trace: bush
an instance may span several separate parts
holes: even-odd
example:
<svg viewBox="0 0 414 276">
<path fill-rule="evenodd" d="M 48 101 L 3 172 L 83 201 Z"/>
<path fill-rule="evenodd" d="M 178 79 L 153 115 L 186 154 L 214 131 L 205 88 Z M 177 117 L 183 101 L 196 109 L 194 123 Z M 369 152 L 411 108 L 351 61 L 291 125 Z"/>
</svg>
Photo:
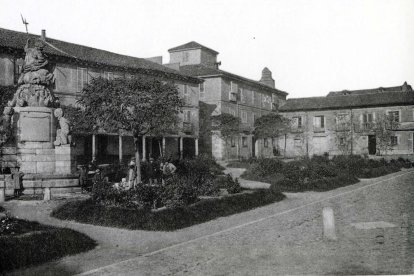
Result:
<svg viewBox="0 0 414 276">
<path fill-rule="evenodd" d="M 232 176 L 229 174 L 224 175 L 226 176 L 220 176 L 215 179 L 214 184 L 214 188 L 215 186 L 217 190 L 221 188 L 221 189 L 225 189 L 231 194 L 240 193 L 242 190 L 242 186 L 241 188 L 240 184 L 237 179 L 234 180 Z"/>
<path fill-rule="evenodd" d="M 202 200 L 188 206 L 184 206 L 171 209 L 169 208 L 155 212 L 143 209 L 134 209 L 128 208 L 103 206 L 95 203 L 91 200 L 73 201 L 65 204 L 59 207 L 52 212 L 52 216 L 60 219 L 69 220 L 73 220 L 84 223 L 114 227 L 159 231 L 170 231 L 187 227 L 214 219 L 218 217 L 226 216 L 245 211 L 281 200 L 286 197 L 280 193 L 271 193 L 267 190 L 255 190 L 254 192 L 244 193 L 218 198 Z"/>
<path fill-rule="evenodd" d="M 188 175 L 194 173 L 204 175 L 210 175 L 214 176 L 223 174 L 223 171 L 225 168 L 218 164 L 216 162 L 213 158 L 205 155 L 201 155 L 191 159 L 184 159 L 179 161 L 177 165 L 177 169 L 176 173 L 180 175 Z"/>
<path fill-rule="evenodd" d="M 401 158 L 388 162 L 384 159 L 375 160 L 359 156 L 334 156 L 332 160 L 329 160 L 328 156 L 315 156 L 310 159 L 306 159 L 287 163 L 277 163 L 278 160 L 270 159 L 260 159 L 247 170 L 243 173 L 242 177 L 248 179 L 272 183 L 271 190 L 280 191 L 307 191 L 311 190 L 318 191 L 324 191 L 356 183 L 357 177 L 368 178 L 377 177 L 398 171 L 403 167 L 411 167 L 411 162 Z M 283 177 L 278 177 L 280 173 Z"/>
<path fill-rule="evenodd" d="M 188 176 L 180 176 L 176 175 L 166 180 L 165 184 L 161 193 L 161 201 L 163 205 L 170 208 L 174 208 L 188 205 L 193 203 L 198 200 L 198 190 L 197 182 L 199 178 L 193 174 Z"/>
<path fill-rule="evenodd" d="M 62 228 L 58 228 L 42 225 L 36 222 L 31 222 L 14 218 L 9 218 L 8 225 L 12 224 L 15 232 L 2 232 L 0 235 L 0 275 L 4 272 L 23 267 L 42 263 L 58 259 L 64 256 L 76 254 L 93 249 L 97 244 L 85 235 L 70 229 Z"/>
</svg>

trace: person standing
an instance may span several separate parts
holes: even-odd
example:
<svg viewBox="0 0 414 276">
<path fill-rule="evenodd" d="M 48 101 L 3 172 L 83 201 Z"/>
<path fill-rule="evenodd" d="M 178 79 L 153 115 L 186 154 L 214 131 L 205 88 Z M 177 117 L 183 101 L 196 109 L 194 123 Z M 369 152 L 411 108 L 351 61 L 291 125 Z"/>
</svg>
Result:
<svg viewBox="0 0 414 276">
<path fill-rule="evenodd" d="M 149 184 L 152 185 L 155 181 L 153 180 L 156 180 L 156 164 L 154 162 L 154 158 L 151 157 L 149 160 L 149 162 L 146 167 L 146 173 L 147 177 L 149 180 Z"/>
<path fill-rule="evenodd" d="M 19 171 L 19 167 L 17 167 L 13 169 L 12 174 L 12 178 L 14 182 L 14 196 L 17 197 L 21 196 L 22 195 L 23 185 L 22 185 L 24 173 Z"/>
<path fill-rule="evenodd" d="M 165 180 L 171 177 L 175 172 L 177 168 L 176 167 L 172 162 L 171 164 L 171 158 L 169 158 L 163 165 L 163 183 L 165 183 Z"/>
<path fill-rule="evenodd" d="M 130 189 L 134 187 L 135 187 L 136 172 L 135 170 L 136 166 L 135 162 L 135 158 L 132 158 L 129 164 L 128 181 L 128 185 Z"/>
</svg>

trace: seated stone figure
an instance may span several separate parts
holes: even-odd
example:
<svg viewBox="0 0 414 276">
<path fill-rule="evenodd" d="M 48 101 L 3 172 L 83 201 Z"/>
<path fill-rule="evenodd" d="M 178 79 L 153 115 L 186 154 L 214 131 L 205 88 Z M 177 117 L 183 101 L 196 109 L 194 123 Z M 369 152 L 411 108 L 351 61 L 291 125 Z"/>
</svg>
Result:
<svg viewBox="0 0 414 276">
<path fill-rule="evenodd" d="M 60 129 L 57 130 L 56 140 L 54 143 L 55 146 L 71 144 L 70 128 L 69 122 L 66 118 L 62 117 L 64 116 L 63 111 L 61 108 L 57 108 L 54 112 L 55 118 L 56 116 L 59 122 Z"/>
<path fill-rule="evenodd" d="M 3 115 L 0 119 L 0 146 L 4 145 L 10 138 L 12 134 L 11 122 L 11 118 L 14 112 L 13 108 L 7 106 L 4 108 Z"/>
</svg>

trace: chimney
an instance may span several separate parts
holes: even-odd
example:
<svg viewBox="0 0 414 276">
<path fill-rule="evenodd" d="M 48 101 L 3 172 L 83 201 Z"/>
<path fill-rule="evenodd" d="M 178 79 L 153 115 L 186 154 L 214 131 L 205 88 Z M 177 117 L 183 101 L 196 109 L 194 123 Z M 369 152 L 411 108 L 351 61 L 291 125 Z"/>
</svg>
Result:
<svg viewBox="0 0 414 276">
<path fill-rule="evenodd" d="M 262 71 L 262 76 L 259 82 L 273 88 L 275 88 L 275 82 L 273 78 L 272 77 L 272 73 L 266 66 Z"/>
<path fill-rule="evenodd" d="M 42 29 L 41 32 L 41 40 L 45 41 L 46 39 L 46 30 Z"/>
</svg>

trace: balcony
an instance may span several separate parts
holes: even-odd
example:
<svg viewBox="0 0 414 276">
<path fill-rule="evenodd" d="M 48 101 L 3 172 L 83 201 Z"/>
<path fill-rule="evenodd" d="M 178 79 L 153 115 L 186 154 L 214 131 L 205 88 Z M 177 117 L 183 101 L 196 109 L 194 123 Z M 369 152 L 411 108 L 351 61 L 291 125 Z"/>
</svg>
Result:
<svg viewBox="0 0 414 276">
<path fill-rule="evenodd" d="M 250 133 L 253 129 L 253 128 L 250 124 L 246 123 L 240 123 L 239 127 L 241 132 Z"/>
<path fill-rule="evenodd" d="M 237 92 L 230 92 L 229 97 L 229 101 L 233 102 L 237 102 Z"/>
<path fill-rule="evenodd" d="M 336 130 L 337 132 L 341 132 L 350 131 L 351 127 L 350 128 L 350 124 L 342 123 L 341 124 L 337 124 L 336 126 Z"/>
<path fill-rule="evenodd" d="M 193 124 L 190 122 L 183 122 L 183 130 L 182 128 L 183 133 L 190 134 L 193 132 Z"/>
<path fill-rule="evenodd" d="M 291 132 L 294 133 L 302 133 L 304 131 L 302 126 L 294 126 L 291 128 Z"/>
</svg>

